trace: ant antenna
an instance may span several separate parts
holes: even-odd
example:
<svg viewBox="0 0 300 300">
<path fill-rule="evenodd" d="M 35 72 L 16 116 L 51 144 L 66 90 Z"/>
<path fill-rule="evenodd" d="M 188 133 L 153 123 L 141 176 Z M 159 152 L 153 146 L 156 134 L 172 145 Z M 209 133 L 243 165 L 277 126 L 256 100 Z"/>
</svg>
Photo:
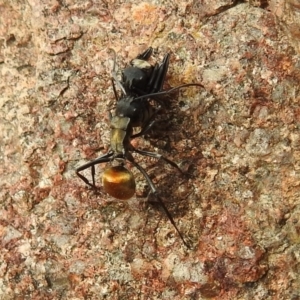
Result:
<svg viewBox="0 0 300 300">
<path fill-rule="evenodd" d="M 134 100 L 144 99 L 145 98 L 149 98 L 155 96 L 159 96 L 168 94 L 172 92 L 181 88 L 192 86 L 199 86 L 203 88 L 206 88 L 201 84 L 195 83 L 191 83 L 189 84 L 185 84 L 172 88 L 168 90 L 154 93 L 152 93 L 140 96 L 135 98 Z"/>
</svg>

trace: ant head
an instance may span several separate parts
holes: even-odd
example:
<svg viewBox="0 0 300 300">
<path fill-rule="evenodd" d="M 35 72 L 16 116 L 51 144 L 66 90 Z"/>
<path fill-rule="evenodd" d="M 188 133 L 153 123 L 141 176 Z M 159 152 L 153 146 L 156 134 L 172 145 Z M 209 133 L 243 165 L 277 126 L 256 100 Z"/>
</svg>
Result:
<svg viewBox="0 0 300 300">
<path fill-rule="evenodd" d="M 113 197 L 117 199 L 124 200 L 128 200 L 134 195 L 135 191 L 135 182 L 133 174 L 127 169 L 124 166 L 121 165 L 117 166 L 112 166 L 107 168 L 104 172 L 102 177 L 102 181 L 103 187 L 106 192 Z"/>
</svg>

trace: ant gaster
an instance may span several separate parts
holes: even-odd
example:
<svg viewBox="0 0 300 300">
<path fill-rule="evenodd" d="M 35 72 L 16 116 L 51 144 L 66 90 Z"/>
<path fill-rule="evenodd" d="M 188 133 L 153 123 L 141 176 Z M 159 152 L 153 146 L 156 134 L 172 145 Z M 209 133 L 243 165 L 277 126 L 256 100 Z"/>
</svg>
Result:
<svg viewBox="0 0 300 300">
<path fill-rule="evenodd" d="M 133 174 L 125 167 L 126 161 L 128 161 L 141 172 L 149 185 L 151 192 L 156 198 L 185 245 L 190 248 L 183 236 L 177 227 L 170 213 L 159 195 L 155 186 L 147 173 L 134 159 L 131 152 L 135 152 L 141 155 L 147 156 L 163 160 L 177 169 L 181 172 L 182 171 L 176 163 L 157 153 L 140 150 L 133 147 L 131 143 L 132 139 L 143 135 L 150 130 L 155 121 L 155 117 L 162 106 L 162 102 L 156 97 L 167 94 L 184 87 L 195 86 L 204 87 L 200 84 L 196 83 L 185 84 L 163 91 L 163 86 L 169 65 L 170 53 L 166 54 L 160 64 L 156 63 L 153 67 L 148 61 L 153 51 L 152 46 L 131 61 L 130 65 L 123 70 L 122 75 L 122 81 L 118 80 L 115 69 L 116 61 L 116 55 L 114 51 L 114 65 L 112 73 L 112 84 L 115 97 L 117 102 L 114 115 L 110 115 L 110 126 L 111 130 L 110 145 L 109 151 L 105 154 L 83 165 L 76 169 L 76 174 L 89 186 L 96 188 L 95 179 L 95 165 L 107 162 L 116 162 L 117 165 L 110 165 L 104 172 L 102 178 L 103 187 L 106 192 L 117 199 L 126 200 L 132 197 L 135 192 L 135 182 Z M 91 167 L 92 183 L 84 176 L 80 172 Z M 116 89 L 115 84 L 121 89 L 122 94 L 119 99 Z M 133 135 L 133 128 L 140 127 L 141 131 Z"/>
</svg>

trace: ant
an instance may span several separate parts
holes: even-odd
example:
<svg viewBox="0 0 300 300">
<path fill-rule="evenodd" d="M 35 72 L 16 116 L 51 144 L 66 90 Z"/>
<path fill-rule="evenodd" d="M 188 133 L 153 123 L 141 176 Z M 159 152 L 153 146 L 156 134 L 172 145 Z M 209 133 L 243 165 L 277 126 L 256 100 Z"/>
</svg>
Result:
<svg viewBox="0 0 300 300">
<path fill-rule="evenodd" d="M 158 201 L 186 247 L 190 247 L 179 230 L 166 206 L 160 197 L 154 184 L 146 172 L 134 159 L 131 153 L 132 151 L 141 155 L 161 159 L 183 173 L 177 164 L 158 153 L 141 150 L 134 148 L 131 143 L 132 139 L 143 135 L 150 130 L 155 121 L 155 117 L 161 108 L 163 103 L 156 97 L 168 94 L 183 87 L 198 86 L 204 88 L 201 84 L 195 83 L 184 84 L 164 91 L 163 86 L 168 69 L 170 57 L 170 53 L 166 54 L 160 64 L 151 65 L 148 61 L 153 51 L 151 46 L 147 50 L 140 54 L 134 59 L 130 63 L 122 72 L 122 77 L 121 82 L 117 77 L 115 69 L 116 65 L 116 52 L 114 51 L 114 64 L 112 74 L 112 84 L 114 93 L 116 100 L 116 106 L 114 115 L 109 113 L 111 133 L 110 142 L 110 147 L 107 153 L 77 168 L 75 173 L 88 185 L 96 189 L 95 178 L 95 165 L 107 162 L 111 162 L 110 166 L 106 168 L 102 176 L 102 184 L 105 191 L 113 197 L 122 200 L 127 200 L 133 196 L 135 192 L 135 182 L 133 174 L 125 167 L 126 161 L 128 161 L 141 172 L 149 185 L 151 192 Z M 91 167 L 92 183 L 79 172 Z M 140 132 L 133 134 L 134 127 L 141 127 Z M 121 95 L 119 98 L 116 88 L 115 83 L 121 91 Z"/>
</svg>

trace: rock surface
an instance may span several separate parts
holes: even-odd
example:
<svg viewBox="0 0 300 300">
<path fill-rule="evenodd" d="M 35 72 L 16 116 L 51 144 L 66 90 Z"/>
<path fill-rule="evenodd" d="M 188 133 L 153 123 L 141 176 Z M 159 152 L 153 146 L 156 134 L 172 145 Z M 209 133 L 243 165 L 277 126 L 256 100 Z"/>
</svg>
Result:
<svg viewBox="0 0 300 300">
<path fill-rule="evenodd" d="M 0 235 L 1 239 L 0 270 L 0 299 L 223 299 L 300 299 L 300 92 L 299 22 L 300 2 L 295 0 L 263 1 L 160 1 L 47 1 L 43 0 L 13 1 L 4 0 L 0 6 L 0 142 Z M 191 82 L 201 82 L 205 88 L 187 88 L 171 96 L 169 107 L 158 116 L 157 125 L 148 137 L 133 140 L 135 147 L 163 154 L 186 168 L 187 175 L 183 176 L 163 162 L 143 157 L 135 158 L 147 170 L 184 236 L 192 242 L 193 250 L 186 249 L 161 209 L 145 202 L 148 188 L 142 175 L 133 169 L 137 184 L 137 195 L 128 201 L 116 201 L 100 190 L 96 192 L 88 188 L 75 174 L 76 167 L 104 153 L 109 147 L 109 122 L 106 111 L 114 106 L 114 93 L 110 82 L 113 59 L 110 48 L 116 51 L 119 70 L 150 45 L 156 49 L 152 62 L 160 61 L 166 52 L 171 52 L 171 60 L 165 88 Z M 99 165 L 96 170 L 99 184 L 105 165 Z"/>
</svg>

